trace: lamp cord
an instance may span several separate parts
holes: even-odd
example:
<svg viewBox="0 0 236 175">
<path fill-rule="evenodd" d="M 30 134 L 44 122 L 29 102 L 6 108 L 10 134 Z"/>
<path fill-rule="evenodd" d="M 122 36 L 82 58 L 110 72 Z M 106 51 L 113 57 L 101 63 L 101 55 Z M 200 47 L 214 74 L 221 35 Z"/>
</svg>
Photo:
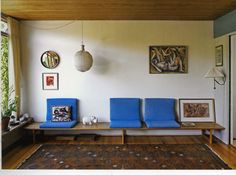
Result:
<svg viewBox="0 0 236 175">
<path fill-rule="evenodd" d="M 24 27 L 25 26 L 35 29 L 42 30 L 54 30 L 63 28 L 67 26 L 76 22 L 77 21 L 73 20 L 69 22 L 55 27 L 44 27 L 46 28 L 42 27 L 40 27 L 34 26 L 23 22 L 21 23 Z"/>
<path fill-rule="evenodd" d="M 225 76 L 223 79 L 223 83 L 221 83 L 214 78 L 214 82 L 215 82 L 220 85 L 224 85 L 226 81 L 226 80 Z"/>
<path fill-rule="evenodd" d="M 83 21 L 81 21 L 81 25 L 82 29 L 81 28 L 82 34 L 82 46 L 83 44 Z"/>
</svg>

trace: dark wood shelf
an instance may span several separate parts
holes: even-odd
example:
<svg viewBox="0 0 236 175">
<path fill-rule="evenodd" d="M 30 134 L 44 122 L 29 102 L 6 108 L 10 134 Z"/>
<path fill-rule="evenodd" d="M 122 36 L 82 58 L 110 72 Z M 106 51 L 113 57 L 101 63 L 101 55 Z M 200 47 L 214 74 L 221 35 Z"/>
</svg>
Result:
<svg viewBox="0 0 236 175">
<path fill-rule="evenodd" d="M 23 128 L 25 125 L 30 123 L 34 121 L 32 120 L 34 119 L 30 118 L 26 120 L 22 122 L 21 122 L 17 125 L 13 126 L 9 126 L 9 130 L 8 130 L 4 132 L 2 132 L 2 136 L 8 135 L 9 134 L 19 128 Z"/>
</svg>

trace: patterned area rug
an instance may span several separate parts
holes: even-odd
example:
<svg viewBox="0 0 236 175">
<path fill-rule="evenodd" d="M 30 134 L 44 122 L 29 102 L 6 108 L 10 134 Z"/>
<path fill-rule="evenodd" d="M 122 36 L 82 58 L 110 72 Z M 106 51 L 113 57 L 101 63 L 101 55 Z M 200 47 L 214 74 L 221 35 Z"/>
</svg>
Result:
<svg viewBox="0 0 236 175">
<path fill-rule="evenodd" d="M 164 145 L 166 144 L 158 145 L 149 144 L 135 145 L 87 145 L 53 144 L 46 144 L 43 145 L 19 166 L 19 169 L 230 169 L 224 162 L 205 145 L 201 144 L 171 145 Z"/>
</svg>

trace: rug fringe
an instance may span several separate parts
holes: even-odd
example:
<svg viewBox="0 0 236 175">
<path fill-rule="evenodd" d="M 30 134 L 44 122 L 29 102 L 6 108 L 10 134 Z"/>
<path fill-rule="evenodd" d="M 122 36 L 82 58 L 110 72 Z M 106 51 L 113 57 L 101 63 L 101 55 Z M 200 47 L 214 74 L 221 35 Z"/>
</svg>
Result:
<svg viewBox="0 0 236 175">
<path fill-rule="evenodd" d="M 19 164 L 16 168 L 17 169 L 19 169 L 21 165 L 23 165 L 25 161 L 27 161 L 32 155 L 36 153 L 36 151 L 37 151 L 44 145 L 42 144 L 40 145 L 29 155 L 20 163 Z"/>
</svg>

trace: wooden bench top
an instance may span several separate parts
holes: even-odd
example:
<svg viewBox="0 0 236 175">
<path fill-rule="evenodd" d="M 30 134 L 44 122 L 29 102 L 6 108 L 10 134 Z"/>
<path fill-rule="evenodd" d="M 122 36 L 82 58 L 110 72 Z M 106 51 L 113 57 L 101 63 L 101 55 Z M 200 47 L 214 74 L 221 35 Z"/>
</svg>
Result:
<svg viewBox="0 0 236 175">
<path fill-rule="evenodd" d="M 220 125 L 216 123 L 195 123 L 195 126 L 182 126 L 182 124 L 180 128 L 147 128 L 145 124 L 143 123 L 141 128 L 110 128 L 110 123 L 108 122 L 100 122 L 96 124 L 90 125 L 84 125 L 81 123 L 75 124 L 77 125 L 72 128 L 39 128 L 40 123 L 36 122 L 34 122 L 24 127 L 24 129 L 29 130 L 69 130 L 140 130 L 138 131 L 143 130 L 211 130 L 209 129 L 216 130 L 224 130 L 225 128 Z"/>
</svg>

